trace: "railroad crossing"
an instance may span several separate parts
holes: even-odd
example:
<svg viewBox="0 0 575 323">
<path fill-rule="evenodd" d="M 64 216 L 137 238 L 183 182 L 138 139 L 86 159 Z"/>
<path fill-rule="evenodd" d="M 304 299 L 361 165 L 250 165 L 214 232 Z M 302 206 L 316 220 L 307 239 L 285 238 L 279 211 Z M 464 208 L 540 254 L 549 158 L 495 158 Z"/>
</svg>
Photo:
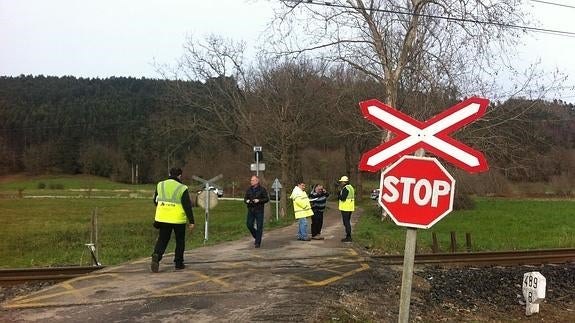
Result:
<svg viewBox="0 0 575 323">
<path fill-rule="evenodd" d="M 370 266 L 352 247 L 340 242 L 343 231 L 337 209 L 332 208 L 326 218 L 323 234 L 327 240 L 305 242 L 296 240 L 296 227 L 290 226 L 272 231 L 264 229 L 262 248 L 255 249 L 251 238 L 190 250 L 185 253 L 186 269 L 179 271 L 174 270 L 171 255 L 166 255 L 158 273 L 151 273 L 149 269 L 150 259 L 146 258 L 118 266 L 114 266 L 60 283 L 35 293 L 1 304 L 0 321 L 31 321 L 49 317 L 51 322 L 130 321 L 146 320 L 205 321 L 250 321 L 266 315 L 282 315 L 282 310 L 266 314 L 265 308 L 272 309 L 282 303 L 294 298 L 303 300 L 310 291 L 343 281 L 350 277 L 364 273 Z M 285 316 L 297 317 L 292 308 L 286 308 Z"/>
</svg>

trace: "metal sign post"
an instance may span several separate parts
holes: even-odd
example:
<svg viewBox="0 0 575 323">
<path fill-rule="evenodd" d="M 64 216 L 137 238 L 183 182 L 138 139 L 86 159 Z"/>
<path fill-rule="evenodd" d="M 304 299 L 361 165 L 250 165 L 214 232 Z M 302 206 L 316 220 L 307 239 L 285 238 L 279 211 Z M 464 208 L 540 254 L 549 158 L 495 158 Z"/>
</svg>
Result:
<svg viewBox="0 0 575 323">
<path fill-rule="evenodd" d="M 262 147 L 260 146 L 254 146 L 253 149 L 255 155 L 256 167 L 255 166 L 256 172 L 256 176 L 260 177 L 259 176 L 259 172 L 260 168 L 259 166 L 260 162 L 263 158 Z"/>
<path fill-rule="evenodd" d="M 276 178 L 271 186 L 273 190 L 274 188 L 275 194 L 275 198 L 276 216 L 276 221 L 279 221 L 279 198 L 280 190 L 282 187 L 281 183 L 280 183 L 278 178 Z"/>
<path fill-rule="evenodd" d="M 360 160 L 359 169 L 374 172 L 414 152 L 417 157 L 423 157 L 425 153 L 424 149 L 441 157 L 454 165 L 471 173 L 487 171 L 488 167 L 485 157 L 482 153 L 448 136 L 451 133 L 485 115 L 489 102 L 486 98 L 472 97 L 451 107 L 439 114 L 423 122 L 415 119 L 375 99 L 360 102 L 360 107 L 365 118 L 395 134 L 394 138 L 366 152 Z M 407 221 L 394 221 L 399 225 L 407 225 L 399 316 L 399 323 L 408 322 L 414 259 L 417 233 L 417 228 L 428 228 L 452 210 L 454 179 L 445 171 L 436 178 L 427 179 L 424 175 L 416 181 L 414 170 L 399 179 L 390 173 L 395 164 L 382 173 L 382 184 L 379 202 L 391 216 L 395 216 L 384 205 L 391 206 L 400 192 L 395 185 L 402 181 L 405 189 L 401 191 L 414 197 L 411 208 L 399 207 L 397 215 L 404 212 L 408 216 Z M 414 223 L 409 217 L 416 218 L 422 216 L 417 207 L 428 204 L 431 198 L 431 207 L 437 207 L 440 200 L 452 203 L 438 211 L 429 212 L 429 217 L 425 223 Z M 404 204 L 409 204 L 409 196 L 405 195 L 400 201 Z M 423 189 L 426 195 L 423 199 L 420 194 Z M 386 194 L 384 188 L 391 188 Z M 432 179 L 435 187 L 430 186 Z M 438 168 L 443 168 L 437 161 Z"/>
<path fill-rule="evenodd" d="M 215 187 L 214 182 L 222 178 L 223 176 L 224 175 L 220 174 L 208 180 L 206 180 L 197 176 L 192 176 L 193 179 L 200 182 L 204 183 L 205 201 L 205 225 L 204 244 L 206 243 L 208 239 L 209 225 L 209 215 L 210 203 L 209 199 L 210 187 L 213 186 Z"/>
</svg>

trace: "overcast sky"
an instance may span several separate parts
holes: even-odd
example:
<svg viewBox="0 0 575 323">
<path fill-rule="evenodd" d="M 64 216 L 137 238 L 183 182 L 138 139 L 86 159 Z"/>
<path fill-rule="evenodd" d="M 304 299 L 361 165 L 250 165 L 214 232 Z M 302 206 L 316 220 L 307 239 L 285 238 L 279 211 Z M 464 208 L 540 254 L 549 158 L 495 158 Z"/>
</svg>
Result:
<svg viewBox="0 0 575 323">
<path fill-rule="evenodd" d="M 245 41 L 249 44 L 255 44 L 272 16 L 272 5 L 278 6 L 280 1 L 256 0 L 101 0 L 94 1 L 73 0 L 0 0 L 0 76 L 16 76 L 20 74 L 87 77 L 131 76 L 136 77 L 159 78 L 153 66 L 154 61 L 164 64 L 172 64 L 182 53 L 182 46 L 188 34 L 200 37 L 211 33 Z M 575 84 L 575 38 L 537 33 L 525 40 L 528 46 L 519 49 L 522 53 L 517 66 L 525 66 L 540 58 L 544 67 L 549 70 L 558 69 L 572 76 L 569 84 Z M 538 27 L 564 31 L 575 32 L 575 8 L 555 6 L 534 0 L 529 0 L 528 4 L 533 15 L 541 21 Z M 575 7 L 575 0 L 546 0 L 550 2 Z M 575 93 L 570 91 L 562 94 L 562 98 L 571 102 L 575 101 Z"/>
</svg>

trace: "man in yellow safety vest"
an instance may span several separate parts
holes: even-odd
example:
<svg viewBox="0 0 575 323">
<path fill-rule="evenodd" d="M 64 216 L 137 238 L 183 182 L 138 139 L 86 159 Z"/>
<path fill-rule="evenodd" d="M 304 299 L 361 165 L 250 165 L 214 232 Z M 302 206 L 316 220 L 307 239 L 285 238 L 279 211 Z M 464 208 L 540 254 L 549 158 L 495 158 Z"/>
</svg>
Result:
<svg viewBox="0 0 575 323">
<path fill-rule="evenodd" d="M 349 184 L 349 178 L 346 176 L 342 176 L 339 181 L 340 183 L 341 189 L 338 195 L 339 204 L 338 207 L 341 213 L 343 222 L 345 228 L 346 236 L 340 241 L 345 242 L 352 242 L 351 231 L 351 217 L 352 213 L 355 209 L 355 192 L 353 186 Z"/>
<path fill-rule="evenodd" d="M 159 272 L 159 264 L 170 239 L 172 231 L 174 231 L 176 243 L 174 261 L 176 270 L 185 269 L 184 260 L 186 222 L 190 232 L 194 230 L 194 218 L 192 208 L 192 204 L 188 192 L 188 187 L 181 182 L 182 172 L 181 168 L 172 168 L 169 172 L 169 178 L 158 183 L 156 189 L 154 196 L 154 203 L 156 207 L 154 226 L 159 232 L 152 256 L 151 265 L 151 272 Z"/>
<path fill-rule="evenodd" d="M 311 241 L 307 234 L 307 217 L 311 217 L 314 213 L 311 207 L 310 201 L 305 190 L 306 185 L 302 179 L 297 180 L 297 184 L 292 191 L 290 197 L 293 201 L 294 215 L 299 222 L 298 229 L 297 240 L 304 241 Z"/>
</svg>

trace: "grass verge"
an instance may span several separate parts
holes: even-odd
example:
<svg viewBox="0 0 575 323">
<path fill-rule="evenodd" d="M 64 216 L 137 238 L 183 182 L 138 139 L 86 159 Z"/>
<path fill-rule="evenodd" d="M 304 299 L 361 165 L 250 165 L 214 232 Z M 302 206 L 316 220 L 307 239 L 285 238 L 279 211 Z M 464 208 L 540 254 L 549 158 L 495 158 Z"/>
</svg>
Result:
<svg viewBox="0 0 575 323">
<path fill-rule="evenodd" d="M 0 268 L 15 268 L 42 267 L 66 265 L 90 265 L 90 253 L 84 244 L 89 242 L 92 213 L 97 209 L 99 230 L 99 260 L 105 265 L 112 265 L 151 255 L 157 232 L 152 226 L 155 208 L 151 199 L 67 199 L 0 199 L 0 218 L 3 224 L 0 228 L 2 239 L 0 246 Z M 237 239 L 249 235 L 245 225 L 246 206 L 240 201 L 219 201 L 218 206 L 210 211 L 209 236 L 208 245 Z M 190 249 L 204 245 L 205 210 L 198 208 L 194 208 L 196 227 L 193 234 L 187 234 L 186 248 Z M 284 217 L 279 222 L 267 223 L 264 230 L 293 223 L 292 217 Z M 173 252 L 174 246 L 173 238 L 166 252 Z"/>
<path fill-rule="evenodd" d="M 457 251 L 466 251 L 465 233 L 471 233 L 472 251 L 522 250 L 552 248 L 575 248 L 575 200 L 525 200 L 493 198 L 476 198 L 476 208 L 472 210 L 462 210 L 452 212 L 429 229 L 419 229 L 417 236 L 417 253 L 432 253 L 432 233 L 435 232 L 441 252 L 449 252 L 451 243 L 450 232 L 455 232 L 457 239 Z M 371 201 L 362 206 L 366 210 L 355 228 L 354 239 L 367 249 L 375 249 L 383 253 L 392 254 L 399 254 L 403 253 L 405 241 L 405 227 L 397 226 L 389 217 L 381 221 L 379 207 Z"/>
</svg>

